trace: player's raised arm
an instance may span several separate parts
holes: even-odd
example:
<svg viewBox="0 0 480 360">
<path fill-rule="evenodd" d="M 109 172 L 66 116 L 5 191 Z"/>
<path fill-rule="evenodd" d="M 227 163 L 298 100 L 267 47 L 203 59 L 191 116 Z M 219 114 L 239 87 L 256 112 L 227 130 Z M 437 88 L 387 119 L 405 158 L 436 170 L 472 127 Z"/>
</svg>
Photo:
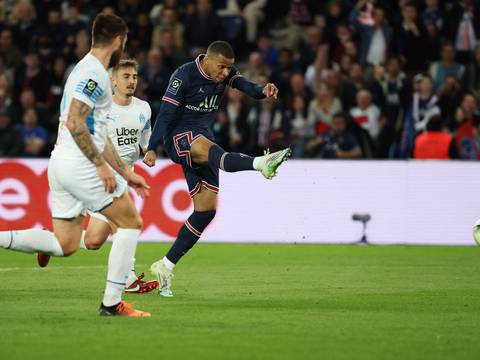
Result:
<svg viewBox="0 0 480 360">
<path fill-rule="evenodd" d="M 230 87 L 235 88 L 252 97 L 256 99 L 262 99 L 266 97 L 273 97 L 277 99 L 278 89 L 273 83 L 269 83 L 264 87 L 258 84 L 252 82 L 244 78 L 239 72 L 234 69 L 233 68 L 227 80 L 227 83 Z"/>
<path fill-rule="evenodd" d="M 160 143 L 163 143 L 163 137 L 174 122 L 178 108 L 183 105 L 183 100 L 185 88 L 188 86 L 188 75 L 182 68 L 178 68 L 172 75 L 169 82 L 169 85 L 162 99 L 162 103 L 153 129 L 145 156 L 143 161 L 149 166 L 154 166 L 156 157 L 155 149 L 157 148 Z"/>
</svg>

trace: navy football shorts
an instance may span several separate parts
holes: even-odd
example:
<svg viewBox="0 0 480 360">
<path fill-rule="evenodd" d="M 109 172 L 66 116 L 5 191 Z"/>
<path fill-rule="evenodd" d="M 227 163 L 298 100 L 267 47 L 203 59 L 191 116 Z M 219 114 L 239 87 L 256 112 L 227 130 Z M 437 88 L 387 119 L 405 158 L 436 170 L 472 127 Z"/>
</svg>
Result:
<svg viewBox="0 0 480 360">
<path fill-rule="evenodd" d="M 202 185 L 209 190 L 218 193 L 219 189 L 219 169 L 209 164 L 205 165 L 200 165 L 193 163 L 190 154 L 190 150 L 193 143 L 201 136 L 211 139 L 207 131 L 202 129 L 193 129 L 187 130 L 183 129 L 173 131 L 165 140 L 165 150 L 170 159 L 176 163 L 181 164 L 188 186 L 191 198 L 200 191 Z"/>
</svg>

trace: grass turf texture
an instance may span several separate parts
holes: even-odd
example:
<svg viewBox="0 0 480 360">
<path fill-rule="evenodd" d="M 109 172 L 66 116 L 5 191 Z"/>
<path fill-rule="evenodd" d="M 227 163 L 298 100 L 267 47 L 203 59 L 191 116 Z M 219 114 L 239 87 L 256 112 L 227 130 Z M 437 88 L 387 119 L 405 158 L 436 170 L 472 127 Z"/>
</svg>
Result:
<svg viewBox="0 0 480 360">
<path fill-rule="evenodd" d="M 151 319 L 101 318 L 96 313 L 103 293 L 109 245 L 97 252 L 80 251 L 69 259 L 52 259 L 47 269 L 36 269 L 34 256 L 0 250 L 0 359 L 177 359 L 480 359 L 480 249 L 471 247 L 408 247 L 277 245 L 210 245 L 198 244 L 177 269 L 173 285 L 175 297 L 170 299 L 162 298 L 155 293 L 125 295 L 125 299 L 152 313 Z M 148 271 L 148 265 L 166 252 L 167 244 L 140 244 L 137 253 L 137 271 Z"/>
</svg>

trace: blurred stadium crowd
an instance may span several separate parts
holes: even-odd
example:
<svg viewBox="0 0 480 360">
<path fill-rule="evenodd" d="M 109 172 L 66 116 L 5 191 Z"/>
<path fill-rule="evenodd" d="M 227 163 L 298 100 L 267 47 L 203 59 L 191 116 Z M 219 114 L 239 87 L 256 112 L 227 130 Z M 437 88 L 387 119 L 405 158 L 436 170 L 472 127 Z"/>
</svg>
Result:
<svg viewBox="0 0 480 360">
<path fill-rule="evenodd" d="M 226 92 L 214 126 L 217 142 L 226 149 L 257 155 L 265 148 L 275 149 L 292 143 L 295 158 L 447 158 L 480 159 L 480 3 L 475 0 L 391 0 L 329 0 L 163 0 L 80 0 L 64 1 L 4 0 L 0 5 L 0 156 L 47 157 L 55 142 L 63 84 L 76 62 L 88 52 L 90 45 L 89 30 L 94 16 L 100 12 L 110 12 L 125 17 L 130 29 L 125 57 L 134 57 L 140 63 L 137 96 L 150 102 L 155 117 L 171 73 L 178 66 L 204 52 L 209 42 L 220 39 L 230 41 L 236 52 L 237 66 L 244 76 L 259 83 L 274 82 L 280 89 L 278 100 L 254 102 L 235 90 Z"/>
</svg>

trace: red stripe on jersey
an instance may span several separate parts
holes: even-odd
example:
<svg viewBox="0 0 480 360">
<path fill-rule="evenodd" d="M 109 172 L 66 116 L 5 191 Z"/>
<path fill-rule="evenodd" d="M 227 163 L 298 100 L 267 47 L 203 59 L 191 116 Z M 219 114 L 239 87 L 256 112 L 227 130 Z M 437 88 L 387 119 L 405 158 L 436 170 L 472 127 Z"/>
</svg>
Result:
<svg viewBox="0 0 480 360">
<path fill-rule="evenodd" d="M 179 102 L 171 98 L 165 96 L 161 99 L 163 100 L 173 104 L 177 106 L 179 105 Z"/>
</svg>

